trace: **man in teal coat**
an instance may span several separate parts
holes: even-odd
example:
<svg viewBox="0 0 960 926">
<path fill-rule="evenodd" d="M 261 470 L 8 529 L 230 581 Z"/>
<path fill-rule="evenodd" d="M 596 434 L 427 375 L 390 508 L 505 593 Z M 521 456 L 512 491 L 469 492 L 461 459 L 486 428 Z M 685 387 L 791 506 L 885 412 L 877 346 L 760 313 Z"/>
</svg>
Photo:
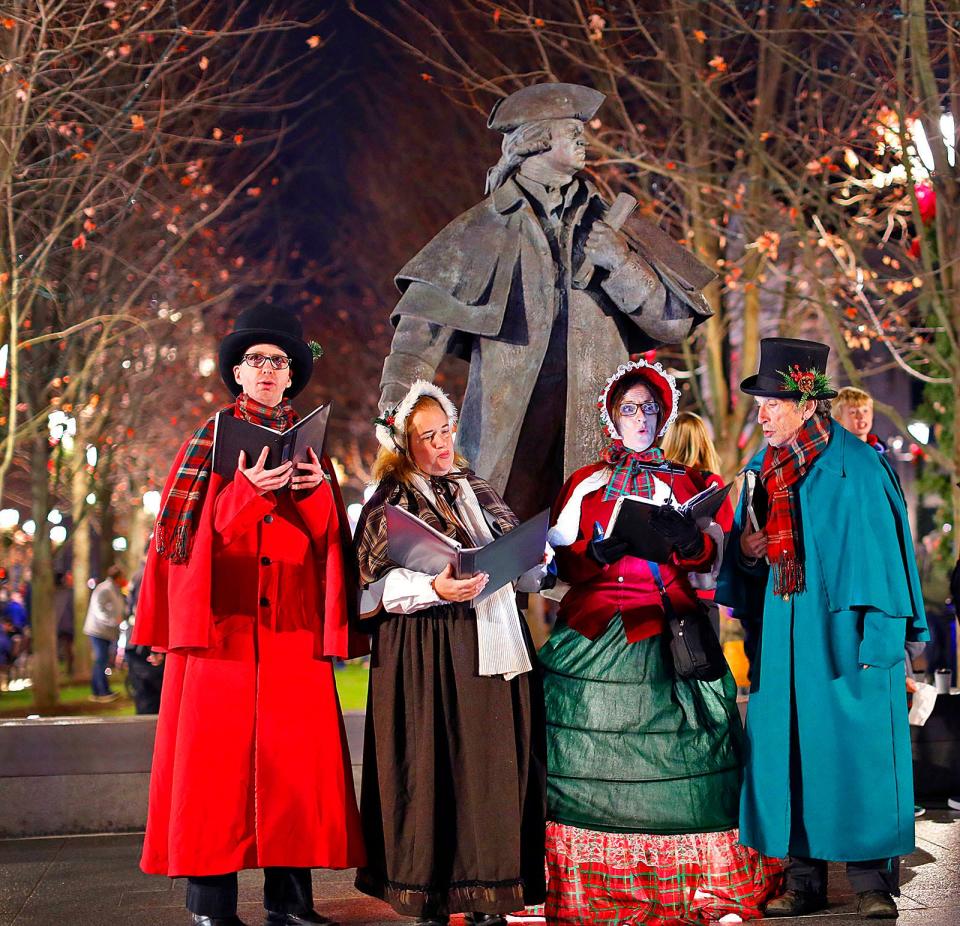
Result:
<svg viewBox="0 0 960 926">
<path fill-rule="evenodd" d="M 760 372 L 741 383 L 741 390 L 758 398 L 758 420 L 768 444 L 746 467 L 756 475 L 754 495 L 743 494 L 718 584 L 716 601 L 759 619 L 760 637 L 748 708 L 746 765 L 740 815 L 741 841 L 768 855 L 788 858 L 786 893 L 767 904 L 766 916 L 797 916 L 827 907 L 827 861 L 846 861 L 848 878 L 859 897 L 858 912 L 868 918 L 896 918 L 899 883 L 898 857 L 914 850 L 912 766 L 905 694 L 904 641 L 929 639 L 904 499 L 897 480 L 886 459 L 830 419 L 828 399 L 835 395 L 824 373 L 829 347 L 815 342 L 774 338 L 761 341 Z"/>
</svg>

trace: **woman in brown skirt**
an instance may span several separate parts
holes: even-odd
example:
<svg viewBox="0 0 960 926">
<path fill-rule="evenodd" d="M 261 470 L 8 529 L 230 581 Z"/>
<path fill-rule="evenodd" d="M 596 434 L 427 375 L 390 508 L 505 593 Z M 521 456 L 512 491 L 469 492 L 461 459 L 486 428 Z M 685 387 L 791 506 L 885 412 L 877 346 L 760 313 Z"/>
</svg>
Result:
<svg viewBox="0 0 960 926">
<path fill-rule="evenodd" d="M 441 389 L 422 380 L 414 384 L 398 407 L 378 420 L 377 435 L 382 446 L 373 472 L 378 488 L 363 509 L 355 538 L 363 585 L 381 604 L 374 619 L 361 807 L 368 862 L 357 874 L 356 886 L 423 924 L 446 924 L 451 913 L 465 912 L 467 924 L 502 925 L 504 914 L 544 901 L 545 768 L 542 693 L 527 628 L 517 609 L 513 586 L 506 586 L 473 607 L 471 602 L 488 581 L 484 574 L 457 580 L 449 570 L 433 576 L 400 567 L 388 558 L 385 505 L 404 507 L 434 528 L 468 546 L 478 546 L 515 527 L 518 520 L 488 484 L 471 473 L 453 448 L 457 411 Z"/>
</svg>

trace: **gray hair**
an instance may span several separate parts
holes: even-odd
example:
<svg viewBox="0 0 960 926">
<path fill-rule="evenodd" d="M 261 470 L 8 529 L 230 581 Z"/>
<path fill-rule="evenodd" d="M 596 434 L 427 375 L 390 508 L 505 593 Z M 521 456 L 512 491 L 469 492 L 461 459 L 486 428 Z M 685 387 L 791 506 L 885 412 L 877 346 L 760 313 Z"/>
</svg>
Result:
<svg viewBox="0 0 960 926">
<path fill-rule="evenodd" d="M 832 401 L 828 399 L 818 399 L 816 402 L 815 414 L 820 417 L 826 419 L 830 419 L 832 416 Z"/>
<path fill-rule="evenodd" d="M 549 150 L 552 142 L 551 134 L 553 118 L 526 123 L 505 134 L 502 142 L 501 157 L 497 164 L 488 170 L 486 181 L 486 194 L 492 193 L 505 182 L 526 158 Z"/>
</svg>

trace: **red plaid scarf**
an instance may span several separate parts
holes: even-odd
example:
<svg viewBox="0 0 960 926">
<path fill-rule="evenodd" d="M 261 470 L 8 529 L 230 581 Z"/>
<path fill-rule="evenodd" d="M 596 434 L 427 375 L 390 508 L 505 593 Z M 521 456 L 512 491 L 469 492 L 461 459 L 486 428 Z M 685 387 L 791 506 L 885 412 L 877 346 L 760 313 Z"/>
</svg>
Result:
<svg viewBox="0 0 960 926">
<path fill-rule="evenodd" d="M 760 474 L 769 499 L 766 532 L 768 543 L 767 557 L 774 569 L 774 590 L 776 594 L 786 596 L 804 591 L 805 581 L 798 495 L 793 488 L 828 445 L 831 434 L 829 420 L 815 415 L 804 424 L 793 442 L 780 448 L 768 447 L 763 460 Z"/>
<path fill-rule="evenodd" d="M 652 499 L 655 487 L 655 477 L 640 463 L 661 463 L 664 459 L 663 451 L 658 448 L 653 448 L 640 452 L 630 450 L 619 440 L 614 440 L 603 453 L 601 459 L 614 467 L 614 471 L 607 485 L 604 495 L 604 501 L 623 495 L 632 495 Z"/>
<path fill-rule="evenodd" d="M 214 428 L 216 414 L 196 431 L 189 443 L 156 523 L 155 542 L 157 553 L 175 563 L 186 563 L 189 558 L 198 513 L 202 505 L 212 466 Z M 220 412 L 233 411 L 234 416 L 255 424 L 282 431 L 296 422 L 297 416 L 289 402 L 285 400 L 275 407 L 263 405 L 242 392 L 233 403 L 222 408 Z M 250 465 L 255 461 L 246 461 Z"/>
</svg>

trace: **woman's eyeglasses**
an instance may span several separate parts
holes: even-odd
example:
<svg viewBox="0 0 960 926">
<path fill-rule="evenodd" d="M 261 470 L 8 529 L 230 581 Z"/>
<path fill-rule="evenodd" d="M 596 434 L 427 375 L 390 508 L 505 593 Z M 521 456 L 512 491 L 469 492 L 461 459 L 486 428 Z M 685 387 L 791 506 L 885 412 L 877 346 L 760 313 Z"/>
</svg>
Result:
<svg viewBox="0 0 960 926">
<path fill-rule="evenodd" d="M 635 417 L 639 409 L 645 415 L 653 416 L 659 414 L 660 410 L 659 405 L 655 402 L 647 402 L 639 404 L 630 402 L 626 402 L 619 405 L 619 415 L 626 417 Z"/>
<path fill-rule="evenodd" d="M 280 370 L 287 369 L 291 363 L 291 358 L 283 355 L 265 355 L 257 353 L 243 354 L 242 361 L 255 368 L 259 369 L 263 368 L 268 361 L 273 369 Z"/>
</svg>

